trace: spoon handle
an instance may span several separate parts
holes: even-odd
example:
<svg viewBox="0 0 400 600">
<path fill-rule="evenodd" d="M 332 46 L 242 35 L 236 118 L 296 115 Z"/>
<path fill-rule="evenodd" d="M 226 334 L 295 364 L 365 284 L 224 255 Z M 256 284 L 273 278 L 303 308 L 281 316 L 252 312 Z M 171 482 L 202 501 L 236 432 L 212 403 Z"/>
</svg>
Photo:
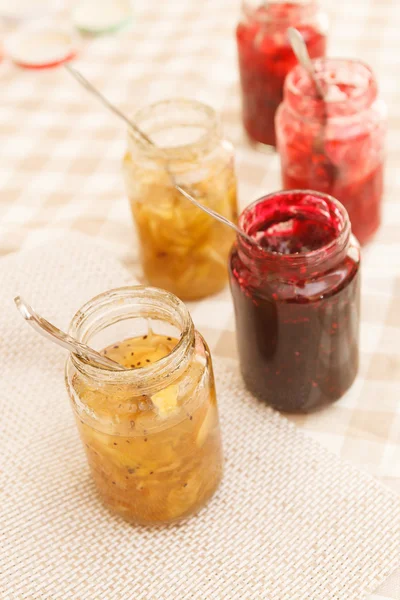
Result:
<svg viewBox="0 0 400 600">
<path fill-rule="evenodd" d="M 102 367 L 116 371 L 122 371 L 127 369 L 107 357 L 100 354 L 84 344 L 82 344 L 65 333 L 36 313 L 34 309 L 19 296 L 17 296 L 14 301 L 20 313 L 32 328 L 43 336 L 89 363 L 93 365 Z"/>
<path fill-rule="evenodd" d="M 185 191 L 179 184 L 175 183 L 174 186 L 180 193 L 197 207 L 207 213 L 214 218 L 222 223 L 226 225 L 246 239 L 250 244 L 255 245 L 255 241 L 249 236 L 244 232 L 238 229 L 236 225 L 231 221 L 220 214 L 205 206 L 199 202 L 192 196 Z"/>
<path fill-rule="evenodd" d="M 288 30 L 288 36 L 293 50 L 299 62 L 307 71 L 314 82 L 319 96 L 324 100 L 324 91 L 318 78 L 315 69 L 314 64 L 310 57 L 306 44 L 302 35 L 296 28 L 290 27 Z"/>
<path fill-rule="evenodd" d="M 121 119 L 143 139 L 149 144 L 153 146 L 155 145 L 153 141 L 122 112 L 105 97 L 76 69 L 66 62 L 64 66 L 67 71 L 88 91 L 95 96 L 112 112 Z"/>
<path fill-rule="evenodd" d="M 104 105 L 127 124 L 129 128 L 139 135 L 145 141 L 153 147 L 157 147 L 155 143 L 133 122 L 114 105 L 98 90 L 77 70 L 67 63 L 63 65 L 69 73 L 88 91 L 98 99 Z M 188 192 L 178 184 L 175 177 L 171 171 L 166 159 L 166 169 L 172 183 L 176 190 L 180 193 L 195 206 L 215 219 L 230 227 L 239 235 L 246 239 L 248 243 L 254 246 L 258 246 L 254 239 L 244 232 L 231 221 L 198 201 Z"/>
</svg>

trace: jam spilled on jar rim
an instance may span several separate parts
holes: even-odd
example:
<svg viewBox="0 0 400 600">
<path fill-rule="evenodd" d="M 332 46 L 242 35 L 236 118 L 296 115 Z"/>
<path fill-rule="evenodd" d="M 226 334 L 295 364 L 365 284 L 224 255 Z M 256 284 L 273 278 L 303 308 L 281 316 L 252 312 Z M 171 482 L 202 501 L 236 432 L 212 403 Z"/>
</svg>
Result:
<svg viewBox="0 0 400 600">
<path fill-rule="evenodd" d="M 276 144 L 274 119 L 276 112 L 282 100 L 285 77 L 297 62 L 287 37 L 287 28 L 291 26 L 297 28 L 303 36 L 311 57 L 315 58 L 324 56 L 326 52 L 326 25 L 321 26 L 321 15 L 317 2 L 278 2 L 274 1 L 260 2 L 258 7 L 245 0 L 243 4 L 243 18 L 237 28 L 236 32 L 242 93 L 243 115 L 243 124 L 250 139 L 254 142 L 272 146 Z"/>
<path fill-rule="evenodd" d="M 232 250 L 230 260 L 230 280 L 235 310 L 238 347 L 243 378 L 248 388 L 256 397 L 283 412 L 309 412 L 338 400 L 351 385 L 358 370 L 359 293 L 359 245 L 351 233 L 348 216 L 343 206 L 332 197 L 313 191 L 296 190 L 292 192 L 280 192 L 262 198 L 248 207 L 240 217 L 240 226 L 258 242 L 260 248 L 255 248 L 239 237 Z"/>
<path fill-rule="evenodd" d="M 294 195 L 283 195 L 276 205 L 269 210 L 256 211 L 256 219 L 248 232 L 265 251 L 283 255 L 303 254 L 314 251 L 329 244 L 337 238 L 341 228 L 340 215 L 336 214 L 334 209 L 327 208 L 322 211 L 320 206 L 316 207 L 307 205 L 307 196 L 301 195 L 299 202 L 303 210 L 299 210 L 297 206 L 293 206 L 292 202 Z"/>
<path fill-rule="evenodd" d="M 379 97 L 376 79 L 369 66 L 361 62 L 344 59 L 325 59 L 314 62 L 321 85 L 325 90 L 327 101 L 323 102 L 316 95 L 315 87 L 304 69 L 299 65 L 289 73 L 285 85 L 285 98 L 277 114 L 276 125 L 278 148 L 280 154 L 283 185 L 285 189 L 313 189 L 330 194 L 339 199 L 348 211 L 354 233 L 361 244 L 367 243 L 379 227 L 381 218 L 381 203 L 384 187 L 385 142 L 386 128 L 386 106 Z"/>
</svg>

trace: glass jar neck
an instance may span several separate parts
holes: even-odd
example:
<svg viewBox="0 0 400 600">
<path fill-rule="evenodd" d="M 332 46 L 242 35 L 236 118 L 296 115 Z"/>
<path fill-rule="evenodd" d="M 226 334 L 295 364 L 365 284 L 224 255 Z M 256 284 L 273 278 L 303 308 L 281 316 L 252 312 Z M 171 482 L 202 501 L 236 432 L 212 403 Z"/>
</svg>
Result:
<svg viewBox="0 0 400 600">
<path fill-rule="evenodd" d="M 317 0 L 244 0 L 242 4 L 243 13 L 247 19 L 253 20 L 266 25 L 273 25 L 287 27 L 298 24 L 315 16 L 320 8 Z"/>
<path fill-rule="evenodd" d="M 128 148 L 132 155 L 152 161 L 159 161 L 162 167 L 167 159 L 171 163 L 192 163 L 207 155 L 214 149 L 221 139 L 219 121 L 214 110 L 206 105 L 196 101 L 181 99 L 174 99 L 157 103 L 138 111 L 134 116 L 133 120 L 150 138 L 156 145 L 156 147 L 151 146 L 140 137 L 132 131 L 128 131 Z"/>
<path fill-rule="evenodd" d="M 306 190 L 293 190 L 271 194 L 261 198 L 245 209 L 239 220 L 239 226 L 247 233 L 263 245 L 260 235 L 265 235 L 265 241 L 273 239 L 283 248 L 289 243 L 293 243 L 293 232 L 287 229 L 293 222 L 306 223 L 306 231 L 312 243 L 318 246 L 315 242 L 319 227 L 322 232 L 327 231 L 327 243 L 311 250 L 303 249 L 299 252 L 291 253 L 272 251 L 267 247 L 255 247 L 239 235 L 236 244 L 241 262 L 263 282 L 271 277 L 284 280 L 302 281 L 317 277 L 335 267 L 345 258 L 349 247 L 351 231 L 349 217 L 344 207 L 332 197 L 322 193 Z"/>
<path fill-rule="evenodd" d="M 377 96 L 377 83 L 371 68 L 359 61 L 344 59 L 316 59 L 314 63 L 318 78 L 325 93 L 325 102 L 318 96 L 315 86 L 305 69 L 298 64 L 289 74 L 285 83 L 284 98 L 285 102 L 292 112 L 305 119 L 327 120 L 327 118 L 344 117 L 358 115 L 371 107 Z"/>
<path fill-rule="evenodd" d="M 124 371 L 113 371 L 89 365 L 73 354 L 70 359 L 75 368 L 85 377 L 96 384 L 103 385 L 131 386 L 139 394 L 146 394 L 152 392 L 160 387 L 160 382 L 165 386 L 165 379 L 172 383 L 186 369 L 192 358 L 195 346 L 195 332 L 193 323 L 185 304 L 172 294 L 161 289 L 142 286 L 133 286 L 115 289 L 95 297 L 80 309 L 73 318 L 68 333 L 80 342 L 90 345 L 98 350 L 129 337 L 125 332 L 131 329 L 128 324 L 123 327 L 123 334 L 117 332 L 122 322 L 154 321 L 172 327 L 179 332 L 179 341 L 170 353 L 156 362 L 138 369 L 128 369 Z M 108 337 L 107 343 L 101 341 L 106 333 Z"/>
</svg>

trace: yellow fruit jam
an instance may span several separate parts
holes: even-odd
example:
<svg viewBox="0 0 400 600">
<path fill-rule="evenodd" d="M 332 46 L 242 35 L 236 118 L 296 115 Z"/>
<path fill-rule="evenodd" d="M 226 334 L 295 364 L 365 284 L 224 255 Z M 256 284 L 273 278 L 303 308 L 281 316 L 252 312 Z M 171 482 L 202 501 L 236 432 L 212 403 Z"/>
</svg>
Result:
<svg viewBox="0 0 400 600">
<path fill-rule="evenodd" d="M 140 198 L 132 193 L 131 208 L 140 240 L 143 269 L 146 278 L 152 285 L 166 289 L 184 300 L 193 300 L 213 294 L 221 290 L 227 282 L 227 260 L 235 235 L 229 228 L 214 219 L 192 204 L 172 187 L 167 175 L 152 174 L 147 177 L 142 173 Z M 204 205 L 233 221 L 237 221 L 236 183 L 233 169 L 229 166 L 203 181 L 186 186 L 188 192 Z M 131 171 L 129 153 L 125 158 L 126 171 Z"/>
<path fill-rule="evenodd" d="M 213 378 L 207 348 L 200 337 L 196 334 L 201 341 L 196 347 L 191 362 L 181 375 L 168 386 L 168 377 L 160 378 L 160 386 L 148 395 L 136 395 L 134 385 L 93 387 L 82 376 L 75 375 L 72 384 L 75 393 L 88 415 L 96 415 L 99 425 L 78 415 L 78 424 L 94 479 L 104 503 L 115 512 L 136 523 L 153 524 L 180 520 L 199 510 L 211 496 L 219 484 L 222 472 L 222 458 L 218 416 Z M 103 353 L 115 361 L 133 370 L 147 368 L 168 355 L 178 343 L 177 339 L 155 334 L 150 329 L 148 335 L 127 339 L 106 348 Z"/>
</svg>

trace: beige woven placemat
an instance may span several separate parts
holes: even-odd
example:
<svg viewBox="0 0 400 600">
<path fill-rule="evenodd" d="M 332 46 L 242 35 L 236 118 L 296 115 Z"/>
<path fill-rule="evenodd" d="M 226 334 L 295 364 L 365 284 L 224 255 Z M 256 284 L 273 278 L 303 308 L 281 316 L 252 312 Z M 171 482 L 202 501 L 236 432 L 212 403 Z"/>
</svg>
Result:
<svg viewBox="0 0 400 600">
<path fill-rule="evenodd" d="M 123 268 L 92 242 L 79 235 L 69 235 L 57 244 L 0 260 L 0 333 L 2 442 L 1 535 L 0 597 L 5 600 L 231 600 L 362 600 L 400 564 L 400 499 L 369 476 L 340 461 L 277 414 L 257 402 L 246 392 L 234 368 L 217 360 L 216 373 L 226 458 L 225 481 L 212 502 L 199 516 L 180 526 L 161 529 L 135 528 L 107 512 L 98 501 L 74 424 L 63 384 L 64 353 L 43 340 L 23 323 L 12 304 L 13 295 L 20 293 L 61 326 L 66 326 L 73 312 L 90 297 L 110 287 L 127 284 L 129 278 Z"/>
</svg>

